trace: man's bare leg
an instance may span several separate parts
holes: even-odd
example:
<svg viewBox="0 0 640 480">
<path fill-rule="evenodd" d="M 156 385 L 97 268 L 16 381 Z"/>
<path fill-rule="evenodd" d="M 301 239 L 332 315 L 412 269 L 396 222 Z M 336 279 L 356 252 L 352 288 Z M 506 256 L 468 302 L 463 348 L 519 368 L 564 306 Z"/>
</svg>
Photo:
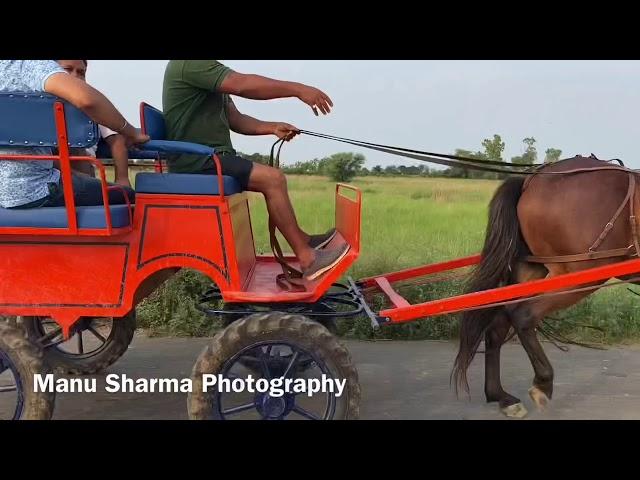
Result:
<svg viewBox="0 0 640 480">
<path fill-rule="evenodd" d="M 315 252 L 309 245 L 310 236 L 299 227 L 288 193 L 286 177 L 279 169 L 260 164 L 254 163 L 249 180 L 249 190 L 262 193 L 265 197 L 268 211 L 270 216 L 289 244 L 300 262 L 300 266 L 304 269 L 313 263 L 315 256 Z"/>
</svg>

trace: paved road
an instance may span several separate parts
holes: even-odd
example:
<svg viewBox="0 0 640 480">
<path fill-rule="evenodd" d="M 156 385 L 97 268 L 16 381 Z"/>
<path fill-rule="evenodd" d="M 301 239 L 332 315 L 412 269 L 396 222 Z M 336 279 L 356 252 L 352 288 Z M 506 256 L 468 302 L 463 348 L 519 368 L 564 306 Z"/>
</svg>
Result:
<svg viewBox="0 0 640 480">
<path fill-rule="evenodd" d="M 453 343 L 428 341 L 410 342 L 383 341 L 379 342 L 347 341 L 347 345 L 358 368 L 362 390 L 361 419 L 504 419 L 495 406 L 485 404 L 482 393 L 482 355 L 478 357 L 470 373 L 472 397 L 457 399 L 449 385 L 449 375 L 456 348 Z M 640 347 L 613 348 L 603 351 L 573 347 L 567 354 L 548 344 L 546 349 L 556 372 L 556 389 L 550 410 L 543 413 L 535 411 L 527 394 L 532 376 L 531 367 L 521 347 L 515 343 L 503 348 L 503 382 L 507 390 L 523 399 L 530 412 L 528 419 L 640 419 Z M 103 374 L 98 377 L 99 393 L 59 394 L 54 419 L 186 419 L 186 394 L 117 394 L 104 392 Z M 193 363 L 208 340 L 185 338 L 150 338 L 138 336 L 122 359 L 105 373 L 125 374 L 133 378 L 164 377 L 180 378 L 189 376 Z"/>
</svg>

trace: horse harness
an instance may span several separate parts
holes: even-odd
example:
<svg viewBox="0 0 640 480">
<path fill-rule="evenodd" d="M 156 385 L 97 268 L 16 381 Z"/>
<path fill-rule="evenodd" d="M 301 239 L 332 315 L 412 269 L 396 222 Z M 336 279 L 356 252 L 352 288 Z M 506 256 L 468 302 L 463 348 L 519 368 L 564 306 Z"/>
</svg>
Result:
<svg viewBox="0 0 640 480">
<path fill-rule="evenodd" d="M 628 172 L 628 190 L 622 202 L 617 209 L 598 237 L 585 253 L 569 255 L 551 256 L 529 256 L 525 257 L 526 262 L 543 264 L 558 263 L 567 263 L 619 257 L 637 256 L 640 251 L 640 245 L 634 208 L 636 185 L 636 176 L 638 172 L 627 168 L 622 165 L 618 166 L 611 165 L 599 167 L 581 168 L 556 172 L 550 172 L 536 171 L 526 178 L 522 188 L 523 192 L 536 175 L 564 175 L 607 170 L 614 170 Z M 597 250 L 613 228 L 615 223 L 621 215 L 628 204 L 629 206 L 629 220 L 632 237 L 632 244 L 627 247 L 599 251 Z"/>
</svg>

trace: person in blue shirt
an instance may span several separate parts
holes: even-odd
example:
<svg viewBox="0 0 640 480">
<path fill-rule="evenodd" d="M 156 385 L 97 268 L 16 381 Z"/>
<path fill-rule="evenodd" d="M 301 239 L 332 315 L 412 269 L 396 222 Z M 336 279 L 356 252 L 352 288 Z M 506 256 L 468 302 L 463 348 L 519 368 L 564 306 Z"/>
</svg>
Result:
<svg viewBox="0 0 640 480">
<path fill-rule="evenodd" d="M 104 95 L 83 81 L 69 74 L 54 60 L 0 60 L 0 92 L 45 92 L 67 101 L 87 114 L 93 121 L 110 129 L 123 136 L 128 147 L 147 142 L 149 138 L 131 125 Z M 54 166 L 53 161 L 2 160 L 1 155 L 52 155 L 52 148 L 24 147 L 26 148 L 0 148 L 0 208 L 33 208 L 64 205 L 64 200 L 60 172 Z M 86 175 L 74 173 L 72 177 L 75 201 L 78 206 L 103 204 L 101 181 Z M 109 191 L 109 202 L 113 204 L 125 203 L 125 198 L 120 190 Z M 129 199 L 133 203 L 135 194 L 132 189 L 123 186 L 127 191 Z"/>
</svg>

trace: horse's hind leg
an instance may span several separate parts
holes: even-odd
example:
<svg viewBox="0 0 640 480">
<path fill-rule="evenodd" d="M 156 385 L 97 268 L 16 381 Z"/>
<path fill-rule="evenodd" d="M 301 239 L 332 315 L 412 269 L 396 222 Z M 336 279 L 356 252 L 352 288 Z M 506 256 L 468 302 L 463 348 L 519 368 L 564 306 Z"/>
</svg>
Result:
<svg viewBox="0 0 640 480">
<path fill-rule="evenodd" d="M 485 333 L 485 394 L 488 403 L 498 402 L 500 409 L 506 416 L 520 418 L 524 417 L 528 412 L 519 399 L 511 395 L 504 390 L 501 383 L 500 366 L 500 358 L 501 348 L 511 328 L 508 317 L 504 309 L 500 309 L 491 325 Z"/>
<path fill-rule="evenodd" d="M 498 402 L 501 412 L 509 417 L 523 418 L 528 412 L 519 399 L 507 393 L 502 387 L 500 375 L 500 360 L 501 348 L 512 326 L 510 316 L 506 309 L 500 308 L 494 321 L 485 333 L 485 394 L 488 402 Z M 518 283 L 544 278 L 548 274 L 548 270 L 542 265 L 521 262 L 515 265 L 514 276 Z"/>
</svg>

